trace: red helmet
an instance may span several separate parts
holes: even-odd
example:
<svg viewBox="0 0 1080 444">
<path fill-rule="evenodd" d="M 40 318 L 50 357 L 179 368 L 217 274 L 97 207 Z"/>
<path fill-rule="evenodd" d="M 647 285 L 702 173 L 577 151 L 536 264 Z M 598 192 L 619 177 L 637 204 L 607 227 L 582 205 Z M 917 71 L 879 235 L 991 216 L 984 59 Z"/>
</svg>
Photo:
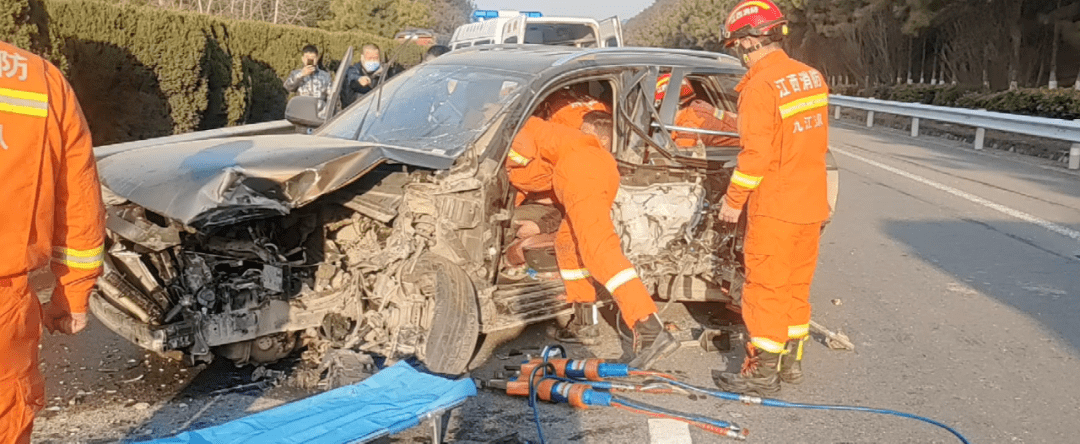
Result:
<svg viewBox="0 0 1080 444">
<path fill-rule="evenodd" d="M 671 74 L 663 74 L 658 77 L 655 93 L 655 100 L 660 101 L 664 99 L 668 86 L 670 82 Z M 684 77 L 681 82 L 680 95 L 680 99 L 684 99 L 695 94 L 694 90 L 689 81 Z"/>
<path fill-rule="evenodd" d="M 743 0 L 733 9 L 726 20 L 722 30 L 724 45 L 730 47 L 740 38 L 751 36 L 757 37 L 788 34 L 788 21 L 777 5 L 770 0 Z"/>
</svg>

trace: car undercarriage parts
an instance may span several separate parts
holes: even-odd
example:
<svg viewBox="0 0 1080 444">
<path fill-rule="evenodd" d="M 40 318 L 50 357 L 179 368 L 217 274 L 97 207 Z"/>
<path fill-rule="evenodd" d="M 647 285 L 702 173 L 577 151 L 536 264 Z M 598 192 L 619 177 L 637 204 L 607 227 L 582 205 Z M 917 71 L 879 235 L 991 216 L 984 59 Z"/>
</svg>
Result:
<svg viewBox="0 0 1080 444">
<path fill-rule="evenodd" d="M 564 299 L 565 290 L 561 281 L 556 273 L 551 280 L 504 285 L 495 290 L 490 298 L 481 298 L 481 317 L 483 321 L 482 330 L 485 333 L 519 327 L 529 324 L 555 318 L 562 315 L 572 313 L 573 309 Z"/>
<path fill-rule="evenodd" d="M 227 344 L 216 348 L 215 353 L 232 361 L 237 365 L 241 365 L 249 363 L 262 364 L 275 362 L 287 356 L 299 346 L 298 332 L 290 332 L 286 333 L 278 333 L 262 336 L 251 340 Z"/>
</svg>

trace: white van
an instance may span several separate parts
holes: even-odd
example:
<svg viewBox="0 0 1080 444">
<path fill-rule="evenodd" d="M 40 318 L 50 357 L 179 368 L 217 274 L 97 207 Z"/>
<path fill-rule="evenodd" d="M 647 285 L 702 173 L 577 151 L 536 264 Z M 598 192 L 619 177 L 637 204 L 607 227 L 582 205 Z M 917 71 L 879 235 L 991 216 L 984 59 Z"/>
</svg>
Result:
<svg viewBox="0 0 1080 444">
<path fill-rule="evenodd" d="M 463 25 L 456 29 L 448 45 L 453 50 L 477 45 L 496 44 L 515 44 L 519 43 L 572 46 L 581 48 L 614 47 L 623 46 L 621 26 L 617 16 L 601 21 L 588 18 L 558 17 L 531 17 L 524 15 L 510 17 L 500 17 Z"/>
</svg>

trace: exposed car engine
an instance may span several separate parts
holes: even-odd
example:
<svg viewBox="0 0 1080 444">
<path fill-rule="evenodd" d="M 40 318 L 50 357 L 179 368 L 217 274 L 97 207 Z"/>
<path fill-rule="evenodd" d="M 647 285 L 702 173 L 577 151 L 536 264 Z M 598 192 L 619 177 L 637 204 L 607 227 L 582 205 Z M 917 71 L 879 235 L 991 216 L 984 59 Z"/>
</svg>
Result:
<svg viewBox="0 0 1080 444">
<path fill-rule="evenodd" d="M 95 300 L 95 311 L 112 329 L 137 330 L 136 341 L 160 353 L 183 355 L 194 361 L 210 359 L 210 349 L 240 364 L 270 362 L 284 357 L 304 341 L 323 341 L 389 357 L 412 356 L 425 359 L 425 343 L 435 311 L 435 275 L 419 273 L 422 252 L 441 247 L 436 230 L 461 228 L 452 224 L 462 212 L 443 211 L 464 205 L 447 193 L 436 207 L 425 208 L 438 186 L 423 183 L 428 174 L 397 172 L 380 178 L 386 190 L 397 186 L 397 193 L 369 191 L 363 199 L 344 191 L 283 216 L 238 223 L 203 232 L 179 226 L 132 203 L 111 202 L 107 221 L 110 233 L 106 271 Z M 376 211 L 375 200 L 381 198 L 402 211 L 399 217 Z M 404 194 L 418 196 L 412 200 L 400 195 L 405 182 Z"/>
</svg>

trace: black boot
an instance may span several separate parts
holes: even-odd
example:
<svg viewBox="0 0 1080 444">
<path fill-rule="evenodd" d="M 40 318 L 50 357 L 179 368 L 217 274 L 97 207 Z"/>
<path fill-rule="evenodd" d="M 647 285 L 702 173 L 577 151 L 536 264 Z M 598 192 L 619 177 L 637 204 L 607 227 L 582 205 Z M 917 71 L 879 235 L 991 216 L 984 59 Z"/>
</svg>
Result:
<svg viewBox="0 0 1080 444">
<path fill-rule="evenodd" d="M 782 356 L 781 363 L 781 367 L 779 375 L 782 382 L 793 384 L 800 384 L 803 380 L 803 373 L 801 367 L 801 363 L 804 344 L 809 336 L 798 339 L 790 339 L 786 342 L 785 347 L 786 353 Z"/>
<path fill-rule="evenodd" d="M 765 397 L 771 397 L 780 392 L 780 377 L 781 353 L 772 353 L 759 349 L 748 342 L 747 347 L 747 355 L 740 373 L 722 373 L 715 381 L 716 385 L 722 390 L 735 393 Z"/>
<path fill-rule="evenodd" d="M 547 331 L 548 336 L 560 342 L 587 345 L 595 345 L 600 343 L 600 330 L 597 317 L 595 310 L 596 304 L 592 303 L 573 303 L 575 312 L 569 323 L 564 327 L 550 326 Z"/>
<path fill-rule="evenodd" d="M 642 321 L 636 321 L 634 328 L 634 358 L 629 362 L 629 367 L 641 370 L 648 370 L 658 361 L 676 351 L 682 345 L 671 333 L 666 330 L 658 315 L 654 313 Z"/>
</svg>

